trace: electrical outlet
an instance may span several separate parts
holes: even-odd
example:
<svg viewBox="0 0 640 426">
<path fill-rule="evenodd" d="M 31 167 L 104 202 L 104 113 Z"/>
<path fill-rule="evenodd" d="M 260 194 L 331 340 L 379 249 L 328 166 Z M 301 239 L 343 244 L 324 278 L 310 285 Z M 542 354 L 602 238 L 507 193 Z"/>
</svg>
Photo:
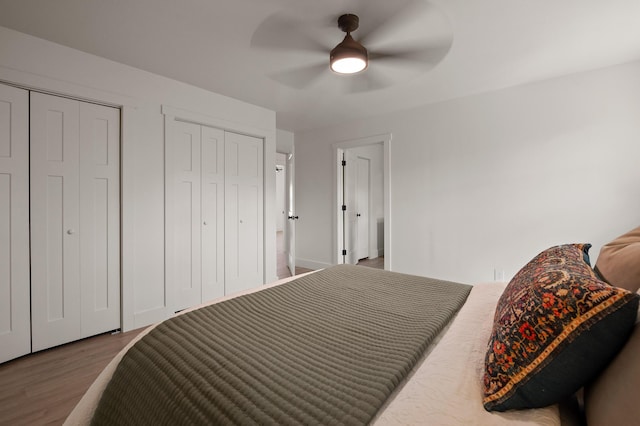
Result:
<svg viewBox="0 0 640 426">
<path fill-rule="evenodd" d="M 501 282 L 502 282 L 506 281 L 506 277 L 505 272 L 503 269 L 494 268 L 494 281 Z"/>
</svg>

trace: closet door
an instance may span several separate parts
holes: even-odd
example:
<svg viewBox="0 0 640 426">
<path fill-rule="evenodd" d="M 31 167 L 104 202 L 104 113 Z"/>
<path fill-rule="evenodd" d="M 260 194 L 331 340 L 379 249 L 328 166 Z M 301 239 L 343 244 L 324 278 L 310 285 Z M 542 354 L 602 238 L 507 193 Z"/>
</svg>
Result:
<svg viewBox="0 0 640 426">
<path fill-rule="evenodd" d="M 79 188 L 80 212 L 80 274 L 82 307 L 81 338 L 120 328 L 120 240 L 119 159 L 120 111 L 115 108 L 80 102 L 80 184 Z"/>
<path fill-rule="evenodd" d="M 29 186 L 28 91 L 0 84 L 0 363 L 31 352 L 30 332 L 29 233 Z"/>
<path fill-rule="evenodd" d="M 77 101 L 32 92 L 30 113 L 31 144 L 30 167 L 31 185 L 31 236 L 32 338 L 33 352 L 78 339 L 81 335 L 81 301 L 79 260 L 80 256 L 79 225 L 79 105 Z"/>
<path fill-rule="evenodd" d="M 174 309 L 178 311 L 218 297 L 264 284 L 263 245 L 263 140 L 197 124 L 174 121 L 171 126 L 173 136 L 167 146 L 167 196 L 166 200 L 167 222 L 167 280 L 176 292 Z"/>
<path fill-rule="evenodd" d="M 119 110 L 113 108 L 32 92 L 30 112 L 31 146 L 30 163 L 31 233 L 32 350 L 36 351 L 100 333 L 120 328 L 119 199 Z"/>
<path fill-rule="evenodd" d="M 225 132 L 225 295 L 255 287 L 264 283 L 263 251 L 263 140 L 255 137 Z"/>
<path fill-rule="evenodd" d="M 202 178 L 201 182 L 202 242 L 202 301 L 208 301 L 224 295 L 225 266 L 224 241 L 225 232 L 224 219 L 224 131 L 218 129 L 202 126 L 201 163 Z"/>
<path fill-rule="evenodd" d="M 176 312 L 202 302 L 201 250 L 201 126 L 195 124 L 176 121 L 175 126 L 173 153 L 174 158 L 173 183 L 173 210 L 174 224 L 173 275 L 178 294 L 178 300 L 175 308 Z"/>
</svg>

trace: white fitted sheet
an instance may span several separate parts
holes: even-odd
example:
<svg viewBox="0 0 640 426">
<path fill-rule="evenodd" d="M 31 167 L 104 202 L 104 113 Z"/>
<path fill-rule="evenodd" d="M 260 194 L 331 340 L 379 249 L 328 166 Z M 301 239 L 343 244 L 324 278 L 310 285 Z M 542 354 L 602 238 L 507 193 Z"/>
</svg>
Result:
<svg viewBox="0 0 640 426">
<path fill-rule="evenodd" d="M 451 323 L 447 331 L 438 343 L 418 366 L 402 387 L 397 391 L 374 421 L 374 425 L 436 425 L 440 426 L 477 425 L 497 426 L 504 425 L 560 425 L 560 411 L 557 405 L 540 409 L 524 410 L 505 413 L 490 413 L 484 410 L 482 403 L 482 375 L 487 343 L 491 333 L 496 304 L 507 283 L 487 283 L 475 285 L 466 302 Z"/>
</svg>

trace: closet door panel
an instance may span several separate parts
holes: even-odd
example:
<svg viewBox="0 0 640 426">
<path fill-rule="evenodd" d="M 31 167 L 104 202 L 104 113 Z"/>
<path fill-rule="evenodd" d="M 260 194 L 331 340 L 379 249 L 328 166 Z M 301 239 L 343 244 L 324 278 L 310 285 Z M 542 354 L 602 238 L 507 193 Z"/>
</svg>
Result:
<svg viewBox="0 0 640 426">
<path fill-rule="evenodd" d="M 174 278 L 178 291 L 178 302 L 175 310 L 180 310 L 201 303 L 202 299 L 201 254 L 201 164 L 201 130 L 199 125 L 181 122 L 176 122 L 174 143 L 175 168 L 173 172 L 174 180 L 174 250 L 173 254 L 174 270 Z"/>
<path fill-rule="evenodd" d="M 238 237 L 240 248 L 239 267 L 240 271 L 246 273 L 247 277 L 257 278 L 253 283 L 262 284 L 257 280 L 261 275 L 262 262 L 260 262 L 261 252 L 259 249 L 261 244 L 260 226 L 261 217 L 260 213 L 261 201 L 259 191 L 254 185 L 247 185 L 246 187 L 240 188 L 238 201 L 239 209 L 242 213 Z"/>
<path fill-rule="evenodd" d="M 80 278 L 82 285 L 82 327 L 81 338 L 120 328 L 120 269 L 119 248 L 120 244 L 119 231 L 120 227 L 119 212 L 119 146 L 120 118 L 118 109 L 87 103 L 80 103 L 80 230 Z"/>
<path fill-rule="evenodd" d="M 34 351 L 43 349 L 78 339 L 80 335 L 81 313 L 81 294 L 79 276 L 80 247 L 79 242 L 79 103 L 72 100 L 31 92 L 30 122 L 31 142 L 30 170 L 31 226 L 31 270 L 32 326 L 32 345 Z"/>
<path fill-rule="evenodd" d="M 226 295 L 239 291 L 255 287 L 264 283 L 263 242 L 263 140 L 258 138 L 229 132 L 225 132 L 225 245 L 226 259 L 225 263 Z"/>
<path fill-rule="evenodd" d="M 242 287 L 239 282 L 242 275 L 240 268 L 240 246 L 239 237 L 240 231 L 239 200 L 239 185 L 231 182 L 225 182 L 225 238 L 224 242 L 225 262 L 224 266 L 225 274 L 225 295 L 231 294 L 237 291 Z"/>
<path fill-rule="evenodd" d="M 202 300 L 207 301 L 224 295 L 224 283 L 225 275 L 224 264 L 225 260 L 224 251 L 224 136 L 223 130 L 202 126 L 201 159 L 202 187 Z"/>
<path fill-rule="evenodd" d="M 28 91 L 0 84 L 0 363 L 31 352 L 30 325 L 29 229 L 29 186 Z"/>
</svg>

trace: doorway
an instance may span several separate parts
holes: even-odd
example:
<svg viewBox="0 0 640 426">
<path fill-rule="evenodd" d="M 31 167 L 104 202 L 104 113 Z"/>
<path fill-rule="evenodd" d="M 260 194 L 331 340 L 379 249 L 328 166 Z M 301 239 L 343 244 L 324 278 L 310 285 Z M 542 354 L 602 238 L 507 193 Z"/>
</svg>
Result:
<svg viewBox="0 0 640 426">
<path fill-rule="evenodd" d="M 389 169 L 389 149 L 391 134 L 382 135 L 342 142 L 334 144 L 335 166 L 335 210 L 334 244 L 337 264 L 345 263 L 356 264 L 373 264 L 379 267 L 384 265 L 384 269 L 391 270 L 390 235 L 389 223 L 390 217 Z"/>
<path fill-rule="evenodd" d="M 276 162 L 275 166 L 276 180 L 276 203 L 275 207 L 276 227 L 277 266 L 276 270 L 278 279 L 290 276 L 291 274 L 288 268 L 286 259 L 287 255 L 285 248 L 285 241 L 284 234 L 286 218 L 286 205 L 285 201 L 286 181 L 286 154 L 280 153 L 276 153 Z"/>
<path fill-rule="evenodd" d="M 294 152 L 277 152 L 275 168 L 276 178 L 276 267 L 278 280 L 284 278 L 296 275 L 295 256 L 295 222 L 299 219 L 295 212 L 294 169 Z"/>
</svg>

